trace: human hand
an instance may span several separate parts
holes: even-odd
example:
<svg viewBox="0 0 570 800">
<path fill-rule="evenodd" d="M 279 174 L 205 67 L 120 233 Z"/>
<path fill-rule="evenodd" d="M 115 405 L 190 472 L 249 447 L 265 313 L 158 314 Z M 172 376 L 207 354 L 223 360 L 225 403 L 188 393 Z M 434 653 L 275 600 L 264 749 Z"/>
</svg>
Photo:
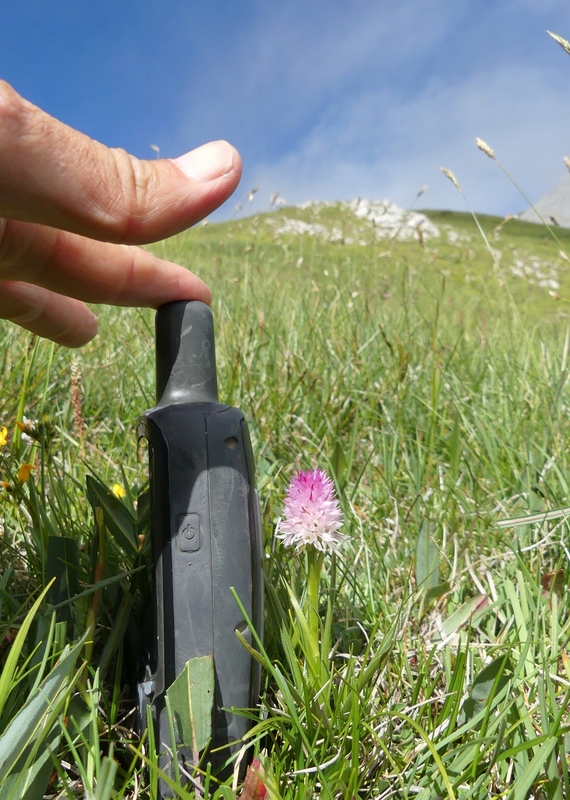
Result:
<svg viewBox="0 0 570 800">
<path fill-rule="evenodd" d="M 167 301 L 196 299 L 209 303 L 212 295 L 204 282 L 183 267 L 160 259 L 135 245 L 166 238 L 191 226 L 216 209 L 235 190 L 241 175 L 241 160 L 236 150 L 225 142 L 211 142 L 175 160 L 141 161 L 121 150 L 108 148 L 60 122 L 19 96 L 7 83 L 0 81 L 0 319 L 8 319 L 35 333 L 70 347 L 82 346 L 97 334 L 98 321 L 85 302 L 157 307 Z"/>
</svg>

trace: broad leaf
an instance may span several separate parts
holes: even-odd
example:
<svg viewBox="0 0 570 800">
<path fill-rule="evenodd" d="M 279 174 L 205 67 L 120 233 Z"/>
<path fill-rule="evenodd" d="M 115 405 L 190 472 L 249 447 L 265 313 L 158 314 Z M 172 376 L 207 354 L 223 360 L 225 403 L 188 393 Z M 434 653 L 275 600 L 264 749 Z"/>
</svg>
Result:
<svg viewBox="0 0 570 800">
<path fill-rule="evenodd" d="M 87 476 L 86 481 L 89 501 L 93 509 L 101 508 L 103 512 L 105 525 L 120 547 L 128 554 L 134 554 L 138 553 L 137 537 L 134 518 L 127 507 L 105 486 L 92 476 Z"/>
<path fill-rule="evenodd" d="M 215 686 L 213 656 L 205 656 L 191 659 L 186 663 L 184 669 L 171 685 L 166 693 L 174 718 L 177 734 L 181 742 L 196 754 L 205 748 L 212 736 L 212 712 Z"/>
<path fill-rule="evenodd" d="M 509 666 L 508 657 L 500 656 L 483 668 L 473 682 L 470 693 L 463 705 L 460 717 L 460 724 L 467 722 L 475 717 L 492 703 L 494 698 L 508 683 L 510 676 L 507 672 Z"/>
<path fill-rule="evenodd" d="M 43 800 L 53 771 L 52 754 L 56 752 L 61 738 L 60 725 L 56 724 L 42 743 L 31 765 L 27 766 L 25 756 L 20 759 L 21 763 L 2 782 L 0 788 L 0 800 Z"/>
<path fill-rule="evenodd" d="M 448 617 L 444 620 L 441 634 L 439 631 L 433 638 L 434 641 L 441 639 L 442 633 L 445 638 L 450 637 L 460 629 L 476 615 L 479 617 L 484 611 L 488 609 L 490 602 L 488 596 L 484 594 L 478 594 L 465 602 Z"/>
<path fill-rule="evenodd" d="M 342 443 L 337 439 L 330 461 L 331 469 L 338 485 L 343 487 L 344 483 L 344 478 L 348 464 Z"/>
<path fill-rule="evenodd" d="M 69 537 L 49 536 L 48 541 L 46 564 L 46 582 L 53 582 L 48 593 L 48 601 L 54 606 L 72 598 L 79 592 L 79 551 L 77 541 Z M 69 608 L 65 608 L 71 620 Z"/>
<path fill-rule="evenodd" d="M 439 551 L 431 536 L 433 526 L 429 524 L 424 519 L 419 532 L 416 547 L 416 586 L 424 590 L 428 590 L 436 586 L 440 583 L 439 572 Z"/>
<path fill-rule="evenodd" d="M 76 678 L 75 663 L 83 646 L 82 640 L 72 650 L 67 649 L 60 660 L 34 693 L 12 720 L 0 738 L 0 787 L 9 775 L 19 768 L 22 759 L 27 759 L 30 753 L 38 752 L 41 745 L 49 734 L 64 704 L 68 698 L 70 686 Z"/>
<path fill-rule="evenodd" d="M 0 674 L 0 717 L 14 682 L 19 658 L 32 624 L 49 590 L 49 585 L 43 591 L 34 604 L 26 616 L 11 647 L 7 658 L 3 668 Z"/>
</svg>

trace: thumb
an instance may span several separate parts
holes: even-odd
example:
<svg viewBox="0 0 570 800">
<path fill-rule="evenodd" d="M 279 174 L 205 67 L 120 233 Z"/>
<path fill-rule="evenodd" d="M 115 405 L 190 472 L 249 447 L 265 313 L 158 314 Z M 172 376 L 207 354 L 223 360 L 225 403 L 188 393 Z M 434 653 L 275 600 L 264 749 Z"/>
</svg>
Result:
<svg viewBox="0 0 570 800">
<path fill-rule="evenodd" d="M 107 241 L 136 244 L 165 238 L 194 224 L 217 208 L 235 190 L 241 175 L 241 160 L 236 150 L 226 142 L 218 141 L 204 145 L 175 160 L 140 160 L 120 149 L 109 148 L 53 118 L 23 98 L 6 83 L 0 81 L 0 216 L 38 223 Z"/>
</svg>

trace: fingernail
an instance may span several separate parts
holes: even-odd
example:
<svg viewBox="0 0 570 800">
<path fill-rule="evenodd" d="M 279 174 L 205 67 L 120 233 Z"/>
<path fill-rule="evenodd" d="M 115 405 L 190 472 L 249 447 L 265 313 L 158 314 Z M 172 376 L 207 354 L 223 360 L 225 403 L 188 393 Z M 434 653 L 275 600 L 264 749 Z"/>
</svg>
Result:
<svg viewBox="0 0 570 800">
<path fill-rule="evenodd" d="M 173 161 L 184 171 L 187 176 L 196 181 L 205 182 L 224 176 L 232 169 L 234 162 L 234 148 L 225 141 L 216 141 L 204 145 L 181 156 Z"/>
</svg>

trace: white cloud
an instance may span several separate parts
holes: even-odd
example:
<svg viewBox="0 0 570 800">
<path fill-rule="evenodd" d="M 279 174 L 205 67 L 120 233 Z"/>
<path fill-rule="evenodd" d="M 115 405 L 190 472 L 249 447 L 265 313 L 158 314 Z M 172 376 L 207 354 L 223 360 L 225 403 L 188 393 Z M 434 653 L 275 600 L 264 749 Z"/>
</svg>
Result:
<svg viewBox="0 0 570 800">
<path fill-rule="evenodd" d="M 476 148 L 474 141 L 477 135 L 489 143 L 512 175 L 534 202 L 564 175 L 563 155 L 570 154 L 568 136 L 570 113 L 568 103 L 562 103 L 551 72 L 523 64 L 513 64 L 493 72 L 482 71 L 450 86 L 435 82 L 414 98 L 402 100 L 387 90 L 367 91 L 357 96 L 346 97 L 327 109 L 299 144 L 280 158 L 256 166 L 252 173 L 253 182 L 261 187 L 260 197 L 278 189 L 291 204 L 310 199 L 346 199 L 359 196 L 390 200 L 404 206 L 410 205 L 420 187 L 427 182 L 430 190 L 420 199 L 423 206 L 446 208 L 464 208 L 464 202 L 452 185 L 440 174 L 440 165 L 453 169 L 471 204 L 478 210 L 499 214 L 520 211 L 527 203 L 495 164 Z"/>
<path fill-rule="evenodd" d="M 223 125 L 230 136 L 259 140 L 263 151 L 280 150 L 282 139 L 300 136 L 324 108 L 346 95 L 359 94 L 367 87 L 398 83 L 402 92 L 412 90 L 417 81 L 415 73 L 421 59 L 430 59 L 451 27 L 466 11 L 445 10 L 445 0 L 411 0 L 386 8 L 386 2 L 367 0 L 349 4 L 342 0 L 312 0 L 308 3 L 293 0 L 289 3 L 273 4 L 258 0 L 251 25 L 240 30 L 229 50 L 216 56 L 206 67 L 189 78 L 188 119 L 181 124 L 192 132 L 202 125 L 219 130 Z"/>
<path fill-rule="evenodd" d="M 438 0 L 406 0 L 398 4 L 383 0 L 317 0 L 270 4 L 263 0 L 251 0 L 248 21 L 222 52 L 213 38 L 202 41 L 203 52 L 210 57 L 190 81 L 186 116 L 163 151 L 180 152 L 185 144 L 223 136 L 238 146 L 244 157 L 244 178 L 239 198 L 255 185 L 261 186 L 252 208 L 267 207 L 269 196 L 278 189 L 291 204 L 313 199 L 385 198 L 408 207 L 423 183 L 430 187 L 419 203 L 424 207 L 464 208 L 462 199 L 438 170 L 441 164 L 455 171 L 472 205 L 479 211 L 502 213 L 521 210 L 527 204 L 505 177 L 473 144 L 476 136 L 486 139 L 533 200 L 537 199 L 564 175 L 563 156 L 568 154 L 570 62 L 545 33 L 547 8 L 553 11 L 547 25 L 564 35 L 567 0 L 501 0 L 483 11 L 475 5 Z M 234 202 L 223 213 L 232 214 Z"/>
</svg>

